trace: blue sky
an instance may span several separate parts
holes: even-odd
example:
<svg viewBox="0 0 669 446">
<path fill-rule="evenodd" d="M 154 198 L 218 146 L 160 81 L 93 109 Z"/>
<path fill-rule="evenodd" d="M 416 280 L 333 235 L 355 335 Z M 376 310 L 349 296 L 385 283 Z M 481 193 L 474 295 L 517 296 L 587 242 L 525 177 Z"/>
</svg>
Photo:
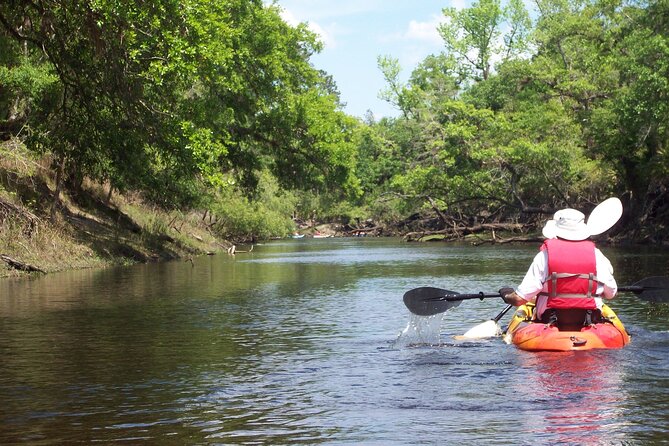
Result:
<svg viewBox="0 0 669 446">
<path fill-rule="evenodd" d="M 437 1 L 433 0 L 278 0 L 277 4 L 283 9 L 282 17 L 289 23 L 294 25 L 300 22 L 308 22 L 312 30 L 319 34 L 324 45 L 324 50 L 311 58 L 314 66 L 327 72 L 333 76 L 341 93 L 342 102 L 346 103 L 345 112 L 362 118 L 367 110 L 371 110 L 376 119 L 386 116 L 397 116 L 397 111 L 389 104 L 378 98 L 378 93 L 386 86 L 377 64 L 377 56 L 386 55 L 399 59 L 402 69 L 402 78 L 406 79 L 417 64 L 430 54 L 437 54 L 443 49 L 443 42 L 436 29 L 443 17 L 442 9 L 449 6 L 462 7 L 464 0 Z"/>
</svg>

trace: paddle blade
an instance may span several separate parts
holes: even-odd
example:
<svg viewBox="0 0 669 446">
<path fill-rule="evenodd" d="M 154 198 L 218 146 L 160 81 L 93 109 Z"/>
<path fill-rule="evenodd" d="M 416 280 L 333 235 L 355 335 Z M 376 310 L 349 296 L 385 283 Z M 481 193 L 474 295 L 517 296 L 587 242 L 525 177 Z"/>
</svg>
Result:
<svg viewBox="0 0 669 446">
<path fill-rule="evenodd" d="M 587 227 L 591 235 L 599 235 L 611 228 L 620 218 L 623 212 L 623 207 L 621 201 L 615 197 L 611 197 L 595 207 L 589 216 L 587 222 Z"/>
<path fill-rule="evenodd" d="M 635 288 L 639 287 L 639 291 L 633 290 L 637 295 L 641 299 L 653 302 L 669 302 L 669 277 L 655 276 L 643 279 L 637 282 L 632 286 Z"/>
<path fill-rule="evenodd" d="M 422 316 L 429 316 L 444 312 L 449 309 L 458 306 L 461 301 L 440 301 L 435 299 L 447 295 L 454 295 L 459 294 L 452 291 L 431 287 L 420 287 L 406 292 L 403 297 L 405 306 L 414 314 Z"/>
<path fill-rule="evenodd" d="M 494 337 L 501 335 L 501 328 L 495 320 L 490 320 L 473 327 L 466 332 L 462 335 L 457 337 L 459 339 L 480 339 Z"/>
</svg>

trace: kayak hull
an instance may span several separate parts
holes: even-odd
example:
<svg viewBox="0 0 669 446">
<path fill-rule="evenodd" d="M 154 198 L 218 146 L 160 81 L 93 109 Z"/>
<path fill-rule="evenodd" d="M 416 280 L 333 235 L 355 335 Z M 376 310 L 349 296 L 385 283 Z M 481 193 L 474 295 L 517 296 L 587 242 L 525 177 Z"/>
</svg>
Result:
<svg viewBox="0 0 669 446">
<path fill-rule="evenodd" d="M 623 325 L 612 310 L 606 306 L 602 309 L 602 314 L 609 321 L 582 327 L 577 330 L 560 330 L 557 326 L 531 321 L 532 306 L 520 306 L 509 325 L 505 339 L 521 350 L 532 351 L 564 351 L 602 349 L 615 349 L 622 348 L 630 342 L 630 338 Z"/>
</svg>

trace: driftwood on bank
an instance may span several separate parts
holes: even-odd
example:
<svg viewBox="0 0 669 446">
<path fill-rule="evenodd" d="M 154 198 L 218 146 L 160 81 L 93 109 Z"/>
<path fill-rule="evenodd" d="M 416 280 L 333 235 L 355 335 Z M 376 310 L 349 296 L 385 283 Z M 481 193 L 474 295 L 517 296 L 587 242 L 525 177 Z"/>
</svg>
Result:
<svg viewBox="0 0 669 446">
<path fill-rule="evenodd" d="M 251 247 L 248 251 L 246 250 L 237 250 L 235 245 L 233 245 L 227 249 L 227 253 L 231 255 L 235 255 L 237 253 L 249 253 L 253 251 L 253 245 L 251 245 Z"/>
<path fill-rule="evenodd" d="M 381 226 L 375 226 L 371 227 L 357 228 L 351 228 L 343 232 L 348 236 L 355 236 L 375 234 L 379 234 L 383 232 L 384 228 Z"/>
<path fill-rule="evenodd" d="M 474 246 L 477 246 L 485 244 L 502 244 L 518 242 L 533 242 L 542 243 L 545 239 L 544 237 L 534 236 L 527 236 L 525 237 L 516 237 L 504 238 L 496 237 L 488 239 L 478 241 L 473 243 Z"/>
<path fill-rule="evenodd" d="M 522 231 L 526 229 L 526 225 L 519 223 L 484 223 L 468 226 L 458 225 L 434 231 L 417 231 L 408 233 L 404 236 L 404 240 L 411 241 L 419 240 L 426 237 L 440 235 L 447 239 L 458 239 L 468 235 L 490 231 L 493 239 L 496 238 L 495 231 Z"/>
<path fill-rule="evenodd" d="M 1 253 L 0 255 L 0 259 L 7 263 L 11 267 L 18 270 L 29 272 L 36 272 L 45 273 L 47 272 L 35 266 L 25 263 L 21 262 Z"/>
</svg>

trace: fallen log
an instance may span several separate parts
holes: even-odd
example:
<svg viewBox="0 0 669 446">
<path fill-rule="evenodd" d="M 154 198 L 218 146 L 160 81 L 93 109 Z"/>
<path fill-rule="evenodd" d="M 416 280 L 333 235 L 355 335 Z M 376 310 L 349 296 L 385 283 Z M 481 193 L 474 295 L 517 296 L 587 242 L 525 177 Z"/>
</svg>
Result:
<svg viewBox="0 0 669 446">
<path fill-rule="evenodd" d="M 466 235 L 475 234 L 487 231 L 494 231 L 498 230 L 509 231 L 521 231 L 527 227 L 523 224 L 519 223 L 483 223 L 470 226 L 455 226 L 435 231 L 416 231 L 405 234 L 404 239 L 408 241 L 418 240 L 424 237 L 439 235 L 443 235 L 449 239 L 458 239 L 462 238 Z"/>
<path fill-rule="evenodd" d="M 45 273 L 47 272 L 35 266 L 18 261 L 4 254 L 0 254 L 0 259 L 7 263 L 10 266 L 15 269 L 28 272 L 36 272 Z"/>
</svg>

